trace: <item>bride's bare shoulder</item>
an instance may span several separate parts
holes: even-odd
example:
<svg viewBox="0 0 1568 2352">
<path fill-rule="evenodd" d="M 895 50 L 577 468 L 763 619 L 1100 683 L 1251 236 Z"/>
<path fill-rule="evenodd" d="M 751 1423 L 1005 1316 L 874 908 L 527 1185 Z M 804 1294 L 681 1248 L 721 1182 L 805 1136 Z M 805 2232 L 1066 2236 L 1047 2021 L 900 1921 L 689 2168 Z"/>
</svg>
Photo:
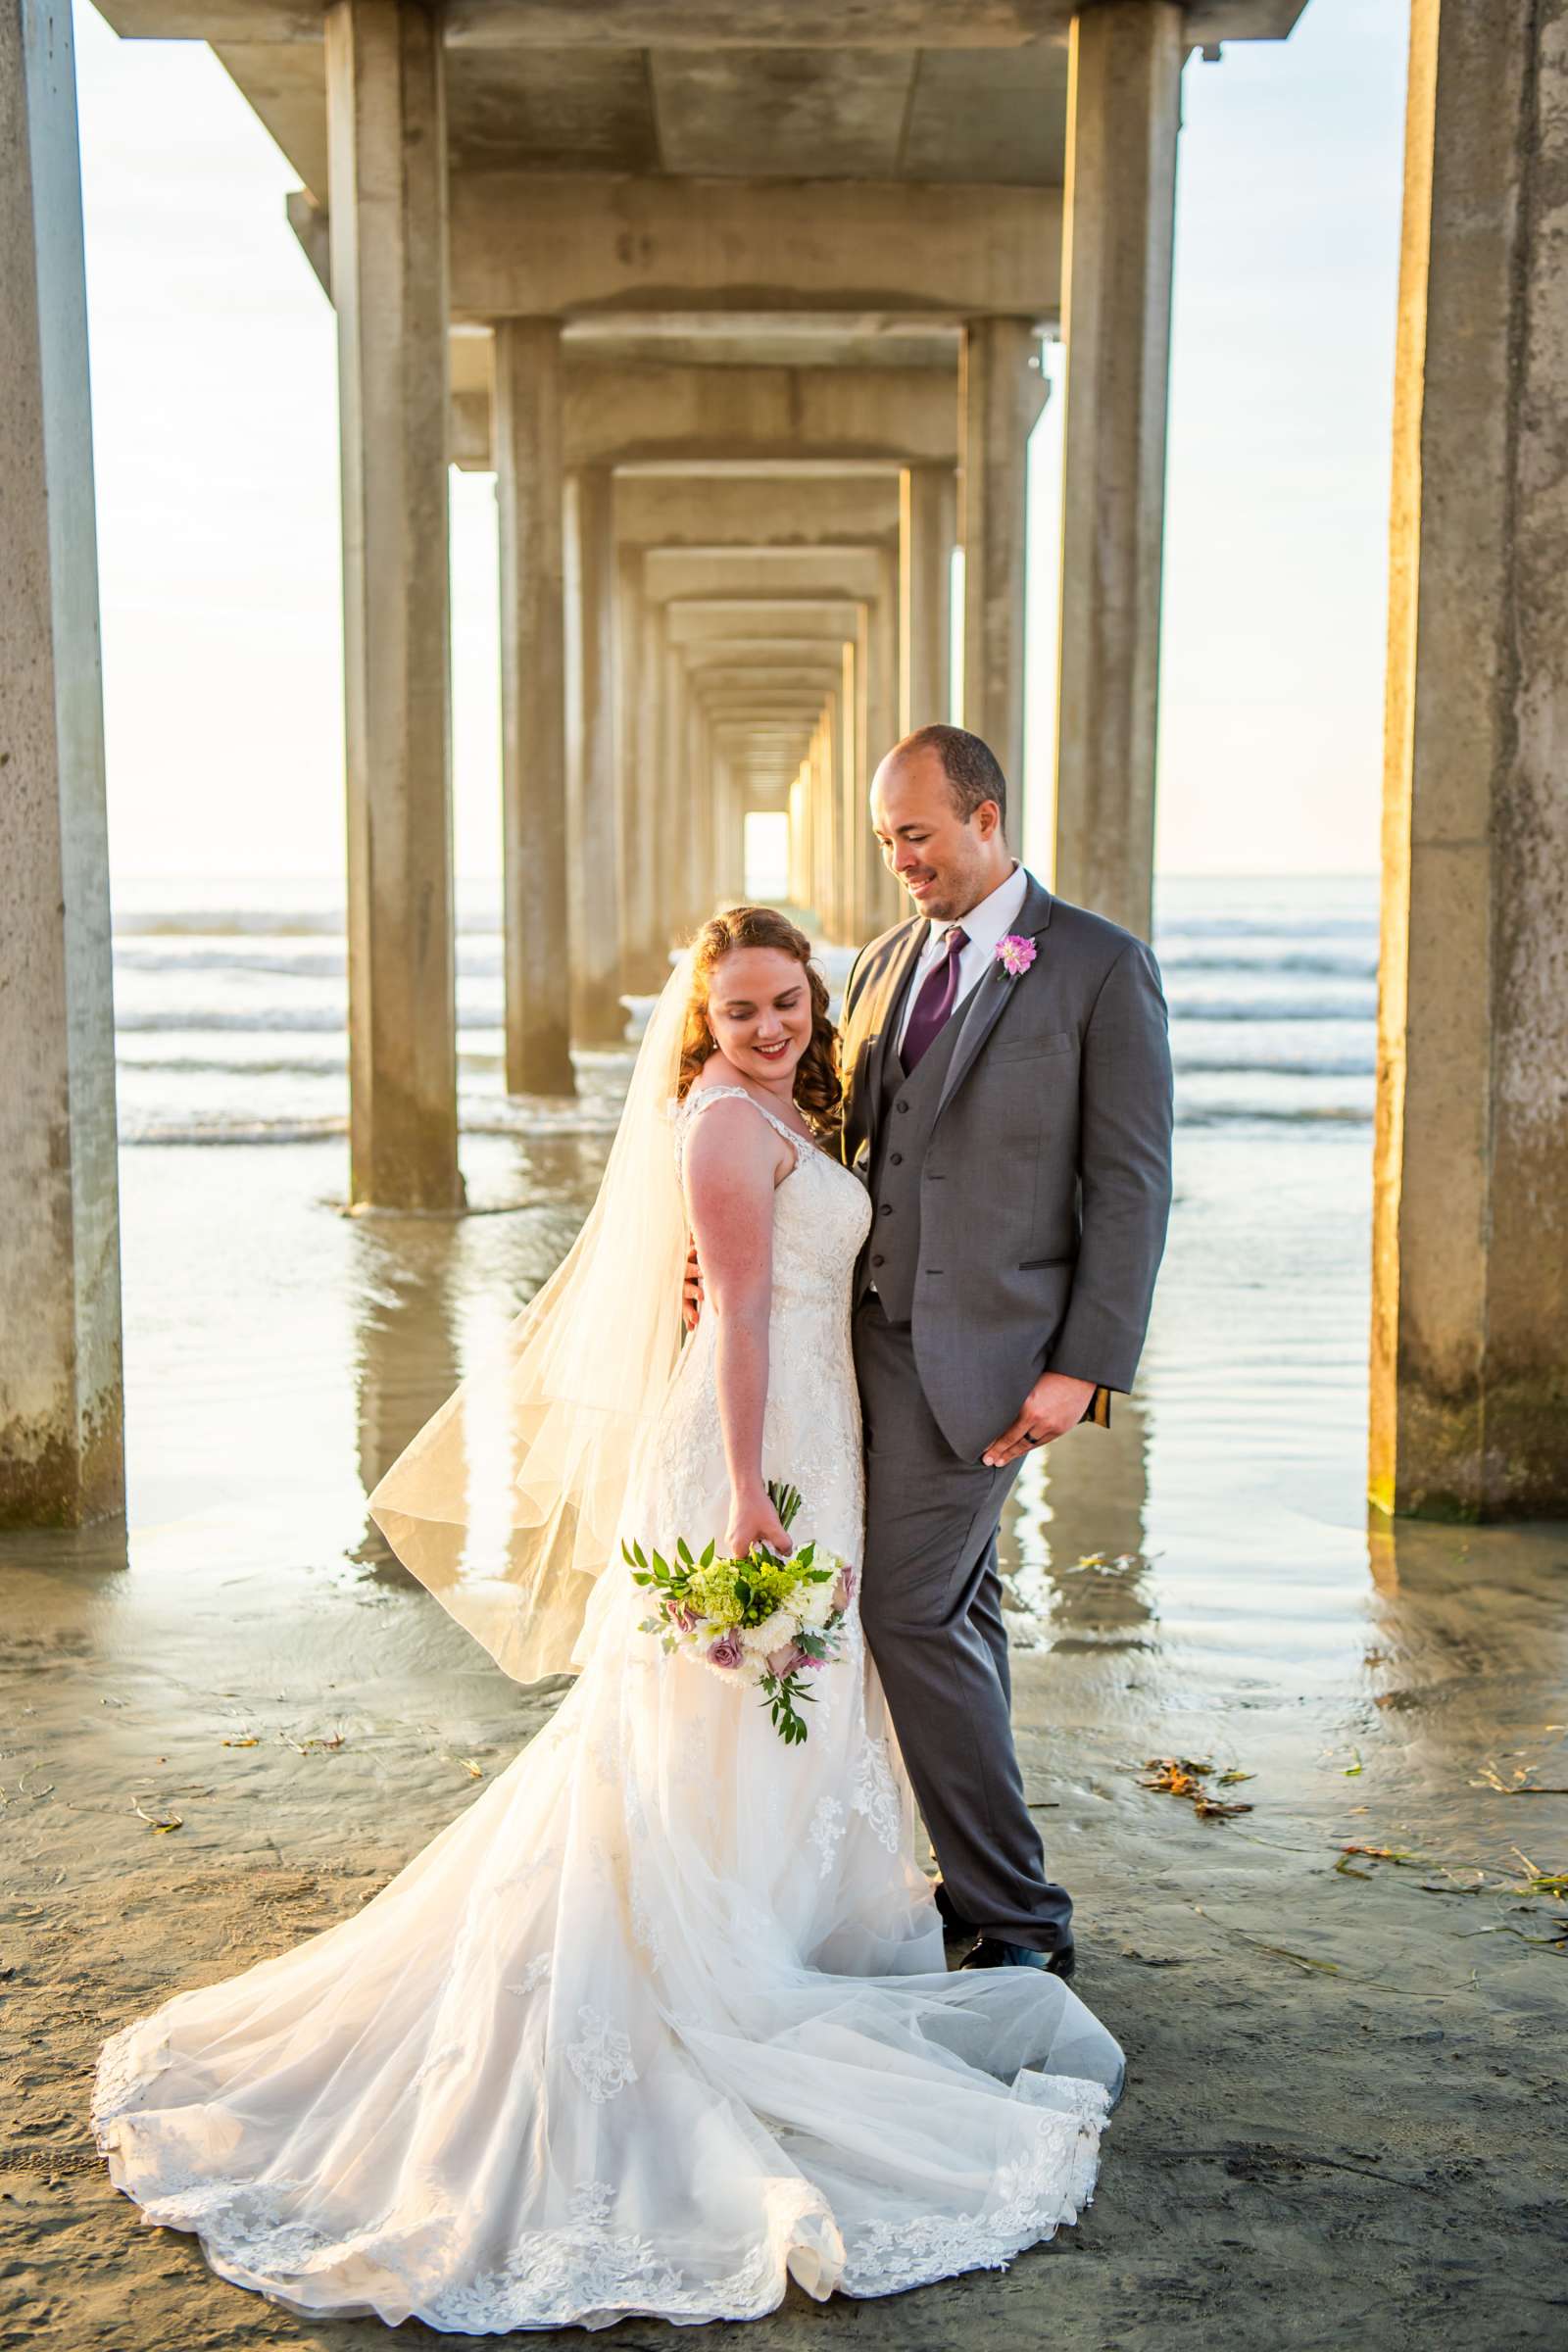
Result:
<svg viewBox="0 0 1568 2352">
<path fill-rule="evenodd" d="M 721 1053 L 715 1051 L 702 1066 L 688 1089 L 688 1099 L 716 1087 L 725 1086 L 746 1091 L 741 1071 Z"/>
<path fill-rule="evenodd" d="M 797 1165 L 797 1154 L 778 1121 L 742 1081 L 739 1071 L 720 1054 L 714 1054 L 693 1080 L 680 1106 L 685 1115 L 680 1124 L 688 1142 L 680 1156 L 687 1180 L 701 1182 L 722 1170 L 728 1178 L 751 1171 L 760 1182 L 768 1178 L 775 1187 Z M 706 1117 L 695 1114 L 712 1102 Z"/>
</svg>

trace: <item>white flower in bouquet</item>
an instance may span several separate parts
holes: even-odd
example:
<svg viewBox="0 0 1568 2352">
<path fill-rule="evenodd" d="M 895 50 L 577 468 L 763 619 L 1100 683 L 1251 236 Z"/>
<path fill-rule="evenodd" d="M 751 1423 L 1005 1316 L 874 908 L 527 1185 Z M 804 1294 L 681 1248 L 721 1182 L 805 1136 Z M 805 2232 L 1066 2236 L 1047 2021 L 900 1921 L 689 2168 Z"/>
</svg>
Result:
<svg viewBox="0 0 1568 2352">
<path fill-rule="evenodd" d="M 802 1616 L 793 1609 L 778 1608 L 760 1625 L 742 1629 L 741 1640 L 746 1650 L 755 1656 L 762 1656 L 793 1643 L 801 1629 Z M 816 1590 L 808 1586 L 808 1592 Z"/>
<path fill-rule="evenodd" d="M 822 1632 L 836 1612 L 836 1579 L 824 1583 L 806 1585 L 796 1598 L 796 1606 L 802 1628 L 813 1632 Z"/>
</svg>

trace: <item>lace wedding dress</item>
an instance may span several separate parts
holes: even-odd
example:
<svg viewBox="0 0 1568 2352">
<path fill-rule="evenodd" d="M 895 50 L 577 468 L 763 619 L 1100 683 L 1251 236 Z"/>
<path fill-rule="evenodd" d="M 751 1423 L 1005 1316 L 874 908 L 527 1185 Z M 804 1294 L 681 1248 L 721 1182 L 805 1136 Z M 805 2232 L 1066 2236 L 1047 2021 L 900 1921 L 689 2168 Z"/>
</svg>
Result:
<svg viewBox="0 0 1568 2352">
<path fill-rule="evenodd" d="M 876 2295 L 1008 2259 L 1077 2216 L 1093 2185 L 1100 2130 L 1122 2074 L 1117 2046 L 1066 1984 L 1037 1970 L 947 1972 L 906 1783 L 852 1606 L 847 1655 L 816 1677 L 807 1742 L 786 1748 L 758 1695 L 636 1631 L 647 1600 L 617 1565 L 592 1587 L 585 1668 L 545 1732 L 357 1915 L 229 1981 L 184 1992 L 112 2036 L 100 2055 L 92 2123 L 114 2180 L 152 2223 L 195 2232 L 214 2271 L 305 2316 L 368 2314 L 469 2333 L 612 2324 L 631 2314 L 690 2323 L 763 2315 L 793 2278 L 811 2294 Z M 774 1287 L 762 1470 L 795 1481 L 806 1499 L 793 1533 L 858 1559 L 862 1504 L 860 1431 L 850 1341 L 850 1276 L 870 1213 L 864 1189 L 844 1167 L 776 1120 L 798 1159 L 775 1193 Z M 662 1545 L 723 1534 L 729 1498 L 716 1411 L 712 1315 L 682 1350 L 628 1525 Z M 696 1117 L 744 1089 L 714 1085 L 691 1093 L 672 1120 L 677 1156 Z"/>
</svg>

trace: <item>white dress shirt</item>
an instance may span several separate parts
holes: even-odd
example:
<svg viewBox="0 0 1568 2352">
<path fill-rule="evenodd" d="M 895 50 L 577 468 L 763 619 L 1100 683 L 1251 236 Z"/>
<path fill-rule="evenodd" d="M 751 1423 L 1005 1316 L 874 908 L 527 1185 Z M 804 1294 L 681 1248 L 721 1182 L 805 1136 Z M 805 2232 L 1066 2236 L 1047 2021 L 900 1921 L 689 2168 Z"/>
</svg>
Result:
<svg viewBox="0 0 1568 2352">
<path fill-rule="evenodd" d="M 944 959 L 949 932 L 957 925 L 962 927 L 967 941 L 959 956 L 955 1013 L 989 966 L 1003 938 L 1007 935 L 1021 912 L 1027 892 L 1028 875 L 1021 863 L 1015 862 L 1007 878 L 966 914 L 952 921 L 932 925 L 907 992 L 896 1043 L 900 1054 L 918 994 L 930 972 Z"/>
</svg>

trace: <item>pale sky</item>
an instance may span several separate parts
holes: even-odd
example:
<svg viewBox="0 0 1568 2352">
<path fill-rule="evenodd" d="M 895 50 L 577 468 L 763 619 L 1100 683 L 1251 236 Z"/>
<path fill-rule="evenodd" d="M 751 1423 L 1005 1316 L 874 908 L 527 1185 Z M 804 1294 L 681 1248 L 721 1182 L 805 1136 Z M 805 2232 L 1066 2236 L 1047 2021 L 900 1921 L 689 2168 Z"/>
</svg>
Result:
<svg viewBox="0 0 1568 2352">
<path fill-rule="evenodd" d="M 294 174 L 203 44 L 120 42 L 86 0 L 76 0 L 114 866 L 122 875 L 338 875 L 343 859 L 341 634 L 334 335 L 330 310 L 283 217 Z M 1159 763 L 1159 862 L 1164 872 L 1370 872 L 1377 860 L 1389 460 L 1406 13 L 1402 0 L 1313 0 L 1288 44 L 1228 44 L 1221 64 L 1187 67 L 1179 181 Z M 486 876 L 499 865 L 497 593 L 492 479 L 452 474 L 455 793 L 459 872 Z M 1060 403 L 1052 401 L 1031 447 L 1029 829 L 1024 853 L 1048 874 Z"/>
</svg>

